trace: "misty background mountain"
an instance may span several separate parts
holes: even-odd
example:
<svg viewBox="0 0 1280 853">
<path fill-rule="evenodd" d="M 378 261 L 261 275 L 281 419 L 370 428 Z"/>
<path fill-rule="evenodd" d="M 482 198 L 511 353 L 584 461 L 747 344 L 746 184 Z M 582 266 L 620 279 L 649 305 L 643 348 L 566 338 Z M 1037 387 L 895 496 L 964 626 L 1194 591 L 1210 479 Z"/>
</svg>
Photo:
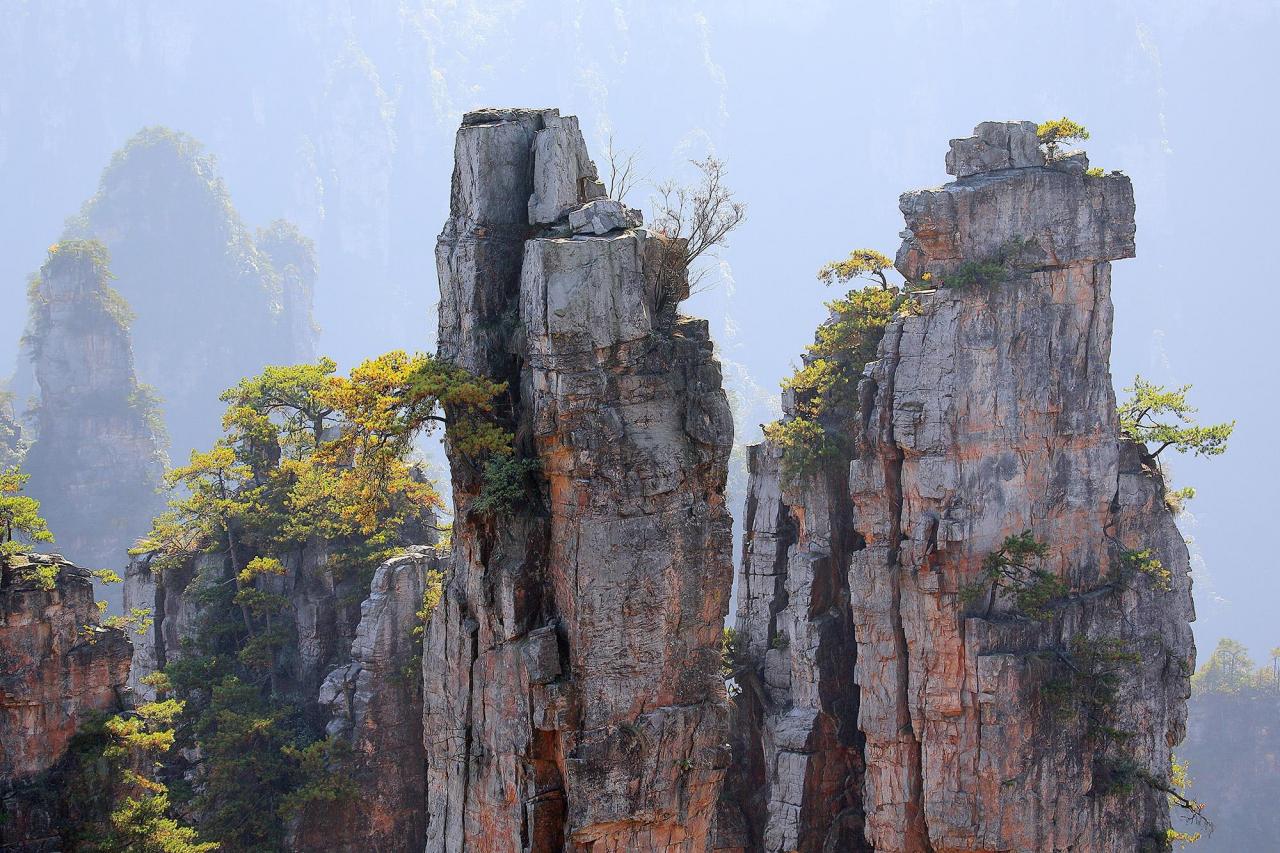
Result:
<svg viewBox="0 0 1280 853">
<path fill-rule="evenodd" d="M 156 385 L 170 407 L 190 393 L 191 421 L 168 423 L 174 460 L 217 433 L 217 390 L 268 361 L 306 353 L 311 319 L 283 322 L 285 285 L 314 287 L 315 350 L 344 366 L 393 348 L 428 351 L 435 346 L 435 237 L 446 215 L 454 129 L 463 111 L 481 105 L 552 105 L 579 116 L 598 162 L 611 139 L 638 154 L 639 169 L 650 182 L 687 174 L 689 159 L 714 153 L 728 162 L 730 180 L 750 215 L 686 310 L 709 318 L 735 404 L 740 444 L 759 440 L 758 426 L 776 415 L 778 383 L 826 313 L 816 269 L 856 246 L 897 247 L 901 218 L 891 201 L 901 187 L 942 182 L 937 139 L 965 135 L 979 119 L 1071 116 L 1091 128 L 1090 161 L 1132 175 L 1138 202 L 1138 257 L 1116 273 L 1115 383 L 1120 390 L 1138 373 L 1159 383 L 1192 385 L 1205 422 L 1239 419 L 1229 453 L 1218 459 L 1174 458 L 1174 483 L 1199 489 L 1182 523 L 1193 544 L 1200 660 L 1227 634 L 1262 658 L 1278 642 L 1271 613 L 1280 580 L 1258 557 L 1280 453 L 1267 433 L 1276 405 L 1267 347 L 1280 299 L 1263 270 L 1241 270 L 1236 255 L 1265 244 L 1270 227 L 1268 188 L 1280 172 L 1267 147 L 1280 129 L 1280 115 L 1259 105 L 1258 91 L 1279 76 L 1280 10 L 1274 2 L 977 2 L 913 0 L 872 9 L 845 3 L 406 2 L 44 3 L 4 0 L 0 5 L 0 275 L 7 297 L 0 315 L 0 373 L 14 365 L 18 411 L 31 393 L 30 368 L 17 350 L 27 319 L 25 287 L 56 240 L 99 233 L 114 249 L 115 284 L 138 315 L 133 342 L 141 380 Z M 203 222 L 180 196 L 124 184 L 115 205 L 134 212 L 115 225 L 101 203 L 105 169 L 143 128 L 166 128 L 201 147 L 222 216 Z M 153 210 L 148 247 L 206 239 L 208 255 L 134 250 L 125 231 L 143 208 Z M 628 201 L 647 209 L 649 186 L 640 185 Z M 315 251 L 281 262 L 309 240 Z"/>
</svg>

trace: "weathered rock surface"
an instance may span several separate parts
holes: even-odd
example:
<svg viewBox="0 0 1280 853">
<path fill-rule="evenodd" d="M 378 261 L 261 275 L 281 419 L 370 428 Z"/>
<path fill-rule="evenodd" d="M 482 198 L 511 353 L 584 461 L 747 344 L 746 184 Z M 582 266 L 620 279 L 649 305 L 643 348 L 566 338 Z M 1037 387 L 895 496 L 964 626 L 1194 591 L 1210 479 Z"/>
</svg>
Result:
<svg viewBox="0 0 1280 853">
<path fill-rule="evenodd" d="M 736 766 L 726 785 L 729 808 L 721 814 L 718 843 L 727 849 L 779 851 L 802 850 L 865 851 L 861 794 L 864 771 L 860 734 L 857 729 L 858 691 L 854 683 L 855 645 L 846 570 L 852 552 L 863 544 L 852 523 L 852 509 L 841 464 L 784 488 L 780 453 L 766 443 L 749 448 L 749 487 L 744 518 L 743 564 L 739 578 L 735 677 L 741 691 L 736 698 L 733 732 Z"/>
<path fill-rule="evenodd" d="M 60 552 L 91 568 L 109 568 L 123 574 L 128 550 L 149 528 L 152 516 L 163 507 L 158 490 L 165 465 L 163 442 L 147 399 L 135 376 L 127 307 L 109 284 L 110 274 L 105 248 L 94 242 L 74 241 L 54 247 L 31 292 L 30 350 L 41 397 L 36 416 L 36 436 L 26 458 L 30 493 L 39 499 Z M 121 599 L 118 585 L 101 590 L 102 597 L 117 606 Z"/>
<path fill-rule="evenodd" d="M 17 851 L 58 849 L 60 805 L 41 777 L 60 763 L 80 725 L 100 713 L 120 709 L 130 664 L 130 644 L 123 630 L 99 626 L 90 573 L 51 554 L 11 557 L 0 582 L 0 801 L 5 819 L 0 821 L 0 848 Z M 59 569 L 52 589 L 46 589 L 25 573 L 36 566 Z"/>
<path fill-rule="evenodd" d="M 901 198 L 908 227 L 897 266 L 912 281 L 927 272 L 944 279 L 965 261 L 989 261 L 1013 240 L 1022 241 L 1008 281 L 999 285 L 923 294 L 921 313 L 892 320 L 864 381 L 849 472 L 827 470 L 838 486 L 832 499 L 806 481 L 784 492 L 770 446 L 755 450 L 737 628 L 762 684 L 755 694 L 747 683 L 737 707 L 748 733 L 729 791 L 759 789 L 732 802 L 759 831 L 748 849 L 860 849 L 851 840 L 824 847 L 862 811 L 866 842 L 875 851 L 1156 850 L 1169 823 L 1166 796 L 1146 781 L 1168 779 L 1170 746 L 1182 739 L 1193 649 L 1187 551 L 1163 499 L 1164 485 L 1137 447 L 1120 441 L 1109 369 L 1111 317 L 1109 261 L 1133 255 L 1133 192 L 1124 176 L 1090 177 L 1074 167 L 1040 166 L 1022 141 L 1026 125 L 983 125 L 974 139 L 954 142 L 947 166 L 964 180 Z M 1006 537 L 1027 530 L 1050 546 L 1044 565 L 1068 585 L 1045 623 L 1018 614 L 1003 595 L 989 614 L 977 615 L 959 595 Z M 1047 690 L 1084 664 L 1080 645 L 1108 642 L 1139 655 L 1136 661 L 1111 661 L 1119 679 L 1104 715 L 1126 738 L 1108 738 L 1088 723 L 1075 695 L 1050 702 Z M 815 739 L 833 691 L 857 708 L 865 779 L 852 772 L 834 785 L 822 767 L 858 767 L 845 756 L 857 737 Z M 856 645 L 853 691 L 840 668 L 823 672 L 815 625 L 842 626 L 844 594 Z M 1150 549 L 1170 574 L 1168 591 L 1144 576 L 1124 577 L 1122 551 Z M 814 553 L 848 559 L 834 577 L 811 566 Z M 848 807 L 826 809 L 832 790 L 842 791 Z M 846 635 L 828 627 L 832 649 Z M 840 547 L 831 543 L 834 527 L 844 527 Z"/>
<path fill-rule="evenodd" d="M 976 127 L 972 137 L 951 140 L 945 164 L 947 174 L 963 179 L 977 174 L 1005 169 L 1045 166 L 1046 159 L 1039 142 L 1036 122 L 1000 122 L 990 121 L 981 123 Z"/>
<path fill-rule="evenodd" d="M 324 541 L 315 541 L 281 559 L 286 574 L 261 579 L 260 588 L 283 597 L 288 601 L 283 617 L 287 648 L 281 654 L 283 673 L 277 687 L 308 696 L 317 696 L 321 684 L 337 664 L 345 663 L 360 617 L 360 603 L 365 595 L 364 583 L 354 571 L 337 577 L 329 570 L 330 550 Z M 186 565 L 170 568 L 158 575 L 153 571 L 151 555 L 143 554 L 133 560 L 125 573 L 124 606 L 152 609 L 155 622 L 146 634 L 136 638 L 131 686 L 149 700 L 155 696 L 140 679 L 182 656 L 182 639 L 193 636 L 201 615 L 198 591 L 205 586 L 225 583 L 230 570 L 224 552 L 197 555 Z"/>
<path fill-rule="evenodd" d="M 421 546 L 381 564 L 374 574 L 369 596 L 361 606 L 361 617 L 350 651 L 350 662 L 333 670 L 320 687 L 318 702 L 331 713 L 326 734 L 349 745 L 350 751 L 335 770 L 355 782 L 358 796 L 335 803 L 325 802 L 306 810 L 294 834 L 294 849 L 325 851 L 421 851 L 425 831 L 426 759 L 423 743 L 422 681 L 420 674 L 422 631 L 417 617 L 428 582 L 439 584 L 445 562 L 433 547 Z"/>
<path fill-rule="evenodd" d="M 458 134 L 451 211 L 437 248 L 441 285 L 440 356 L 510 385 L 507 425 L 516 433 L 518 455 L 540 463 L 524 499 L 499 517 L 470 511 L 481 484 L 468 460 L 452 455 L 455 506 L 454 563 L 443 601 L 429 624 L 424 655 L 429 850 L 705 850 L 710 824 L 725 763 L 726 711 L 718 648 L 730 581 L 730 523 L 723 496 L 732 425 L 705 323 L 659 311 L 660 293 L 682 290 L 678 282 L 658 282 L 660 239 L 634 227 L 610 228 L 604 236 L 557 237 L 572 211 L 602 195 L 575 121 L 550 110 L 491 110 L 466 115 Z"/>
</svg>

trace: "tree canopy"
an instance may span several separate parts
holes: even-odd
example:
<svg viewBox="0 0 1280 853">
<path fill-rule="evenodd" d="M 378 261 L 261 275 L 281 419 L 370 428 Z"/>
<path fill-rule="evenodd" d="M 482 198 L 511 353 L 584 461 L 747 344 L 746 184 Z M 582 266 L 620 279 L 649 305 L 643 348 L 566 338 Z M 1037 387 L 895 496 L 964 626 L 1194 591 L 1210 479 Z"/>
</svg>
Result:
<svg viewBox="0 0 1280 853">
<path fill-rule="evenodd" d="M 0 471 L 0 557 L 21 553 L 37 543 L 53 543 L 53 537 L 40 513 L 40 501 L 20 493 L 30 477 L 15 466 Z"/>
<path fill-rule="evenodd" d="M 1057 155 L 1059 145 L 1070 142 L 1088 140 L 1090 136 L 1088 130 L 1081 124 L 1065 116 L 1061 118 L 1049 120 L 1040 124 L 1037 129 L 1037 135 L 1040 142 L 1046 149 L 1049 161 L 1055 159 Z"/>
<path fill-rule="evenodd" d="M 1235 421 L 1203 426 L 1197 424 L 1193 416 L 1198 410 L 1187 402 L 1190 384 L 1171 389 L 1148 382 L 1137 375 L 1133 385 L 1124 391 L 1132 396 L 1120 403 L 1118 410 L 1121 433 L 1127 438 L 1145 445 L 1151 458 L 1158 458 L 1161 452 L 1171 447 L 1179 452 L 1205 456 L 1219 455 L 1226 450 L 1227 442 L 1235 427 Z"/>
</svg>

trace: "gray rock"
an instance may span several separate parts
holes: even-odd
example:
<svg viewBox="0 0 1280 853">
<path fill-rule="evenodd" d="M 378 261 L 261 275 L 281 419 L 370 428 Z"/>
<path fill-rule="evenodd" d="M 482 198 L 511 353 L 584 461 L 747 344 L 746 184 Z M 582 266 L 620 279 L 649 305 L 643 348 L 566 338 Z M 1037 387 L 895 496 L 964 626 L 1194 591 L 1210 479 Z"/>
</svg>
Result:
<svg viewBox="0 0 1280 853">
<path fill-rule="evenodd" d="M 534 143 L 534 161 L 533 192 L 527 203 L 529 223 L 535 225 L 555 223 L 575 207 L 606 195 L 603 186 L 599 180 L 595 164 L 588 155 L 576 116 L 560 116 L 556 110 L 548 110 L 543 115 L 543 128 L 537 131 Z M 513 197 L 513 203 L 519 200 Z"/>
<path fill-rule="evenodd" d="M 657 310 L 665 243 L 641 230 L 634 215 L 597 198 L 603 194 L 573 118 L 553 116 L 531 141 L 506 125 L 529 122 L 524 113 L 496 116 L 460 129 L 451 216 L 437 246 L 441 286 L 440 355 L 510 385 L 515 399 L 511 426 L 540 464 L 538 490 L 495 521 L 460 510 L 453 533 L 456 562 L 439 613 L 429 624 L 423 662 L 429 851 L 520 849 L 706 851 L 726 756 L 727 722 L 719 649 L 730 581 L 730 522 L 723 495 L 733 425 L 705 324 Z M 468 459 L 452 456 L 455 507 L 471 506 L 481 486 Z M 532 183 L 480 186 L 490 173 L 468 161 L 477 156 L 511 165 L 510 174 L 531 174 Z M 538 236 L 504 225 L 507 212 L 526 204 Z M 604 233 L 565 237 L 560 222 Z M 686 288 L 681 270 L 668 270 L 677 298 Z"/>
<path fill-rule="evenodd" d="M 359 795 L 307 808 L 291 828 L 291 849 L 350 852 L 373 850 L 403 853 L 420 850 L 425 832 L 425 781 L 426 759 L 423 743 L 422 684 L 416 670 L 421 656 L 422 632 L 415 630 L 429 573 L 443 573 L 447 562 L 432 546 L 414 546 L 377 567 L 350 648 L 350 661 L 333 669 L 319 686 L 318 704 L 330 714 L 326 734 L 346 741 L 350 748 L 335 771 L 355 782 Z"/>
<path fill-rule="evenodd" d="M 1040 148 L 1036 122 L 994 122 L 981 122 L 974 130 L 974 136 L 951 140 L 945 164 L 947 173 L 962 179 L 978 174 L 1006 169 L 1022 168 L 1045 165 L 1045 157 Z"/>
<path fill-rule="evenodd" d="M 569 212 L 569 224 L 574 234 L 595 235 L 604 235 L 616 230 L 642 227 L 643 218 L 640 212 L 627 207 L 620 202 L 612 199 L 597 199 Z"/>
</svg>

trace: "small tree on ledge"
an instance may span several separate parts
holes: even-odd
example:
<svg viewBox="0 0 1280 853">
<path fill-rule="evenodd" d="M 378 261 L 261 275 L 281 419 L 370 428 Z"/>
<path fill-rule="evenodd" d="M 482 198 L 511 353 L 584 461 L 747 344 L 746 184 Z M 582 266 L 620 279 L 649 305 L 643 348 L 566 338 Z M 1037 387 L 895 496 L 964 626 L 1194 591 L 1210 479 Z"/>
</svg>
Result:
<svg viewBox="0 0 1280 853">
<path fill-rule="evenodd" d="M 1147 446 L 1147 455 L 1154 460 L 1167 448 L 1172 447 L 1182 453 L 1192 452 L 1197 455 L 1214 456 L 1225 452 L 1228 440 L 1234 429 L 1235 421 L 1205 426 L 1197 425 L 1193 415 L 1198 410 L 1186 401 L 1191 385 L 1186 385 L 1170 390 L 1136 376 L 1133 385 L 1125 390 L 1131 397 L 1118 406 L 1121 435 Z"/>
<path fill-rule="evenodd" d="M 1047 159 L 1052 161 L 1058 158 L 1058 146 L 1062 144 L 1089 139 L 1090 135 L 1086 127 L 1065 116 L 1059 119 L 1050 120 L 1040 124 L 1037 129 L 1037 135 L 1041 145 L 1045 147 Z"/>
<path fill-rule="evenodd" d="M 12 580 L 8 557 L 27 551 L 32 543 L 53 543 L 53 537 L 39 511 L 41 507 L 37 499 L 19 494 L 29 478 L 16 467 L 11 467 L 0 472 L 0 565 L 2 585 L 8 586 Z M 50 578 L 41 577 L 42 585 L 51 588 L 56 572 Z"/>
<path fill-rule="evenodd" d="M 871 279 L 878 282 L 885 291 L 891 287 L 884 271 L 893 268 L 893 261 L 883 254 L 873 249 L 860 248 L 853 251 L 846 260 L 827 263 L 819 270 L 818 277 L 823 283 L 829 285 L 839 282 L 847 282 L 859 277 Z"/>
</svg>

